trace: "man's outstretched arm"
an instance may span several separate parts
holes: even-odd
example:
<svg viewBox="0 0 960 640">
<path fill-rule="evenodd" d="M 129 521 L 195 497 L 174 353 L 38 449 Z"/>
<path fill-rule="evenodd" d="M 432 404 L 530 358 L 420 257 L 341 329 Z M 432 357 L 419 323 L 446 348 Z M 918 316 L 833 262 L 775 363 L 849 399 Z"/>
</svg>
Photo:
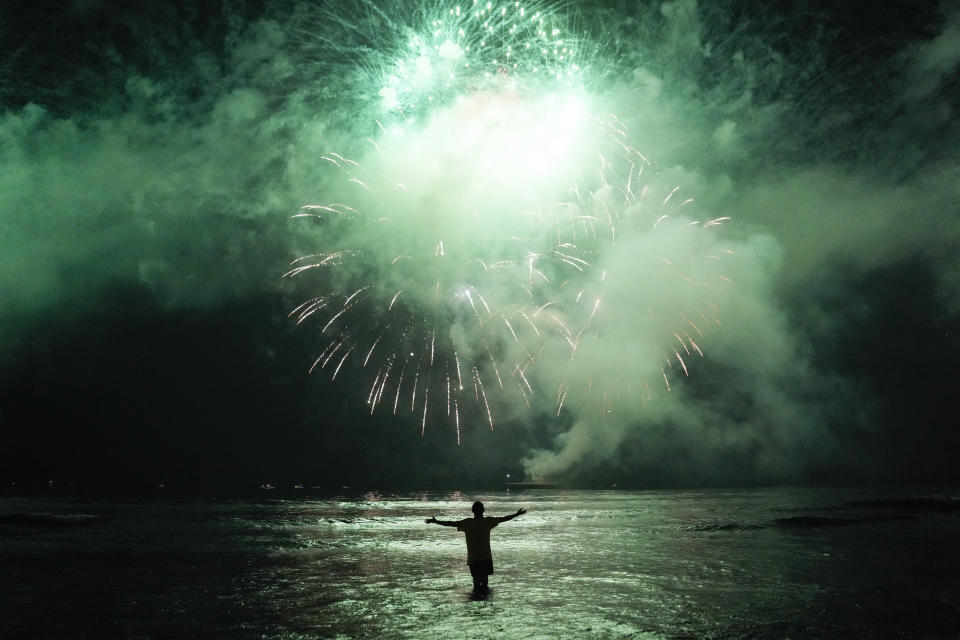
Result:
<svg viewBox="0 0 960 640">
<path fill-rule="evenodd" d="M 505 522 L 525 513 L 527 513 L 525 509 L 520 508 L 514 513 L 506 516 L 495 518 L 500 522 Z"/>
<path fill-rule="evenodd" d="M 431 523 L 436 524 L 443 526 L 457 526 L 458 522 L 454 521 L 444 521 L 438 520 L 434 517 L 425 520 L 425 522 L 429 524 Z"/>
</svg>

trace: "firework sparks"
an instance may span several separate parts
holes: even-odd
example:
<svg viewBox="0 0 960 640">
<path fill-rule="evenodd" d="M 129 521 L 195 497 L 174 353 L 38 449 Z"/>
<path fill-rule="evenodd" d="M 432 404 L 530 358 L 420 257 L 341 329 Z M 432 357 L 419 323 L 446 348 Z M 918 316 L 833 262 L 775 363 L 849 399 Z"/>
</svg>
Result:
<svg viewBox="0 0 960 640">
<path fill-rule="evenodd" d="M 290 312 L 298 324 L 316 318 L 325 346 L 311 369 L 323 368 L 336 357 L 333 379 L 350 366 L 368 377 L 367 403 L 372 414 L 387 396 L 392 414 L 404 413 L 401 394 L 410 393 L 409 409 L 426 431 L 430 395 L 443 394 L 442 417 L 452 423 L 461 442 L 461 418 L 483 416 L 493 430 L 495 421 L 487 386 L 499 390 L 497 403 L 532 405 L 542 389 L 555 388 L 557 414 L 579 394 L 594 394 L 601 412 L 612 412 L 617 395 L 630 392 L 612 372 L 594 385 L 593 364 L 625 345 L 608 344 L 609 317 L 640 316 L 633 307 L 649 283 L 665 283 L 677 291 L 671 304 L 648 311 L 649 321 L 635 327 L 661 340 L 661 351 L 649 358 L 689 373 L 685 357 L 704 354 L 687 330 L 704 335 L 688 316 L 718 324 L 709 296 L 719 289 L 717 273 L 690 262 L 676 263 L 669 254 L 680 228 L 691 243 L 727 218 L 694 225 L 682 211 L 693 202 L 672 185 L 647 207 L 654 169 L 646 157 L 631 145 L 629 127 L 615 116 L 597 116 L 603 99 L 585 89 L 580 42 L 566 35 L 556 14 L 519 4 L 473 3 L 470 9 L 452 6 L 423 24 L 400 28 L 393 56 L 378 54 L 379 133 L 356 160 L 330 151 L 319 158 L 335 176 L 325 190 L 331 202 L 305 205 L 295 217 L 314 223 L 319 250 L 294 260 L 287 274 L 322 290 Z M 648 281 L 635 282 L 621 263 L 647 263 Z M 532 376 L 540 360 L 555 362 L 562 351 L 564 368 Z M 703 250 L 703 261 L 715 262 L 720 251 Z M 516 384 L 504 386 L 500 370 L 510 373 Z M 658 366 L 665 386 L 671 388 L 666 369 Z M 474 385 L 464 388 L 463 371 Z M 644 379 L 644 402 L 651 393 Z"/>
</svg>

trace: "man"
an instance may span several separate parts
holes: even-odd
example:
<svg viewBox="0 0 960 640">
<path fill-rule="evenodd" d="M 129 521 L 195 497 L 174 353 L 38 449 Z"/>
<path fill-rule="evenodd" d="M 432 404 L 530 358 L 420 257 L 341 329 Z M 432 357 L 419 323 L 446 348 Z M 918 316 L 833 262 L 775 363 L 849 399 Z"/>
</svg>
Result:
<svg viewBox="0 0 960 640">
<path fill-rule="evenodd" d="M 494 573 L 490 545 L 490 530 L 502 522 L 510 520 L 525 513 L 525 509 L 518 509 L 516 513 L 501 517 L 484 517 L 484 506 L 482 502 L 476 500 L 471 507 L 475 517 L 456 521 L 441 521 L 432 516 L 426 523 L 432 523 L 444 526 L 456 526 L 457 530 L 465 533 L 468 554 L 467 561 L 473 580 L 474 591 L 480 593 L 486 593 L 488 589 L 488 576 Z"/>
</svg>

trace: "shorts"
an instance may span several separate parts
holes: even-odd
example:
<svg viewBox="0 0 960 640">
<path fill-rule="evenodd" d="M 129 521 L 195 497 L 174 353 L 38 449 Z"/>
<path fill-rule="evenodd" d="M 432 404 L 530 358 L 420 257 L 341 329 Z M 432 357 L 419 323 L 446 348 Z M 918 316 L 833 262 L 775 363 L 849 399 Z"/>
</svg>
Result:
<svg viewBox="0 0 960 640">
<path fill-rule="evenodd" d="M 488 576 L 494 573 L 492 560 L 483 560 L 469 564 L 471 575 L 475 578 Z"/>
</svg>

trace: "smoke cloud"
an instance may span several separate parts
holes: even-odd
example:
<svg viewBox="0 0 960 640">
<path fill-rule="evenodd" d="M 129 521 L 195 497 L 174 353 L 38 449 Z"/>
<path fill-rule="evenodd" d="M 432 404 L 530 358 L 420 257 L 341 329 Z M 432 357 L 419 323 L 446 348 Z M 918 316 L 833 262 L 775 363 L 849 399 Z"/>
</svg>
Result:
<svg viewBox="0 0 960 640">
<path fill-rule="evenodd" d="M 329 9 L 296 2 L 179 5 L 137 14 L 110 1 L 0 8 L 0 351 L 11 357 L 39 324 L 96 312 L 91 301 L 113 285 L 133 284 L 167 310 L 207 310 L 265 293 L 296 303 L 325 291 L 346 298 L 367 283 L 375 285 L 352 312 L 367 314 L 368 326 L 351 334 L 370 342 L 382 331 L 395 338 L 397 354 L 424 348 L 423 337 L 438 329 L 445 363 L 463 359 L 462 383 L 472 395 L 478 377 L 518 448 L 528 477 L 594 484 L 788 482 L 895 474 L 953 442 L 938 414 L 949 405 L 942 378 L 956 362 L 960 283 L 957 101 L 960 11 L 956 6 L 868 8 L 807 7 L 780 13 L 761 3 L 591 3 L 575 8 L 538 5 L 570 30 L 590 98 L 578 104 L 559 90 L 531 96 L 509 84 L 509 67 L 490 83 L 453 84 L 465 99 L 448 101 L 443 84 L 417 90 L 445 106 L 411 108 L 409 119 L 377 116 L 405 96 L 389 61 L 408 48 L 416 20 L 437 13 L 435 5 L 400 0 L 389 4 L 355 2 Z M 608 202 L 624 216 L 621 236 L 592 244 L 586 274 L 561 261 L 543 268 L 542 281 L 518 257 L 545 245 L 546 233 L 531 230 L 530 212 L 550 218 L 549 201 L 572 200 L 571 184 L 600 212 Z M 624 134 L 647 163 L 636 199 L 604 191 L 605 180 L 622 190 L 624 160 L 616 145 L 573 126 L 588 112 Z M 338 251 L 357 253 L 292 279 L 281 278 L 293 257 Z M 348 360 L 340 384 L 367 392 L 381 373 Z M 487 409 L 463 409 L 463 439 L 487 437 Z M 456 307 L 434 304 L 439 288 L 480 281 Z M 393 300 L 420 323 L 418 343 L 405 326 L 386 328 Z M 371 218 L 340 210 L 335 220 L 303 205 L 347 203 Z M 469 51 L 445 46 L 434 66 L 446 72 Z M 474 328 L 485 304 L 514 324 Z M 304 369 L 329 346 L 317 303 L 317 353 L 304 354 Z M 414 371 L 376 351 L 392 380 Z M 921 447 L 908 433 L 921 416 L 930 432 Z M 601 180 L 594 171 L 598 153 L 614 167 Z M 405 80 L 425 78 L 425 56 Z M 323 369 L 327 378 L 347 350 L 345 346 Z M 893 410 L 922 396 L 927 408 Z M 470 260 L 420 260 L 441 252 Z M 531 325 L 553 331 L 538 343 Z M 497 376 L 510 388 L 494 394 Z M 318 218 L 290 220 L 299 211 Z"/>
</svg>

